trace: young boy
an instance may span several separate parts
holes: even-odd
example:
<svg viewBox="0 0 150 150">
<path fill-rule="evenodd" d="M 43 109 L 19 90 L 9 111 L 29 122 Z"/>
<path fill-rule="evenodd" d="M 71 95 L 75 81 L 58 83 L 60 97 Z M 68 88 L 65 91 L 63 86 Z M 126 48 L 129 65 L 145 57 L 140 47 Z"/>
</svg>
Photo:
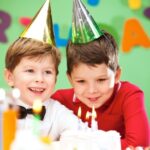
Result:
<svg viewBox="0 0 150 150">
<path fill-rule="evenodd" d="M 19 89 L 21 94 L 19 99 L 16 102 L 20 109 L 19 110 L 18 128 L 25 129 L 34 127 L 33 123 L 34 117 L 31 109 L 34 101 L 38 99 L 42 101 L 43 105 L 43 113 L 39 125 L 43 135 L 47 136 L 47 135 L 51 136 L 53 140 L 58 140 L 62 132 L 73 129 L 78 129 L 78 118 L 68 109 L 59 103 L 49 98 L 53 91 L 55 85 L 58 72 L 58 66 L 60 62 L 60 54 L 59 50 L 55 47 L 53 37 L 51 40 L 49 33 L 53 34 L 53 30 L 47 34 L 46 33 L 40 34 L 40 30 L 49 29 L 45 31 L 51 30 L 49 22 L 51 18 L 45 19 L 46 23 L 40 24 L 40 28 L 39 28 L 38 32 L 31 32 L 38 26 L 37 22 L 42 20 L 38 20 L 40 15 L 42 14 L 41 11 L 45 10 L 45 16 L 50 11 L 45 8 L 50 8 L 49 4 L 49 0 L 47 0 L 42 8 L 27 30 L 9 47 L 7 52 L 5 62 L 6 66 L 5 73 L 5 77 L 7 82 L 10 87 L 17 88 Z M 43 17 L 39 19 L 46 18 L 47 17 L 43 16 Z M 45 25 L 49 26 L 46 29 Z"/>
<path fill-rule="evenodd" d="M 85 115 L 87 111 L 91 111 L 92 106 L 96 107 L 98 126 L 98 128 L 106 131 L 110 130 L 114 130 L 118 131 L 121 135 L 121 141 L 123 149 L 129 145 L 138 146 L 138 145 L 145 146 L 149 145 L 149 125 L 144 106 L 144 95 L 142 91 L 136 86 L 128 82 L 123 82 L 119 81 L 121 72 L 118 62 L 117 49 L 116 44 L 112 36 L 108 33 L 104 33 L 104 35 L 97 39 L 93 41 L 86 44 L 82 44 L 78 45 L 71 42 L 70 41 L 67 47 L 67 74 L 70 82 L 73 88 L 69 89 L 64 89 L 56 91 L 52 96 L 53 99 L 56 99 L 73 111 L 77 116 L 77 111 L 80 105 L 82 109 L 82 120 L 85 121 Z"/>
<path fill-rule="evenodd" d="M 81 13 L 81 10 L 86 7 L 82 7 L 73 11 L 76 16 L 73 18 L 80 19 L 73 22 L 73 31 L 72 41 L 69 42 L 66 49 L 67 65 L 67 75 L 70 82 L 73 88 L 69 89 L 64 89 L 56 91 L 52 96 L 53 99 L 56 99 L 73 111 L 77 116 L 77 111 L 80 105 L 82 109 L 82 120 L 85 121 L 86 112 L 91 111 L 91 109 L 94 105 L 97 114 L 98 128 L 106 131 L 111 130 L 115 130 L 119 132 L 121 136 L 121 140 L 122 150 L 131 145 L 134 146 L 142 146 L 144 147 L 150 145 L 150 140 L 149 125 L 148 120 L 144 106 L 144 96 L 143 91 L 136 86 L 128 82 L 120 81 L 121 69 L 118 63 L 118 52 L 117 45 L 113 37 L 108 33 L 101 31 L 102 34 L 97 38 L 87 41 L 84 41 L 89 38 L 81 36 L 87 26 L 89 21 L 91 25 L 90 18 L 86 21 L 84 20 L 82 23 L 82 18 L 87 18 L 88 13 L 84 16 L 78 16 L 78 10 L 80 11 L 79 15 L 80 14 L 84 14 L 85 10 Z M 83 30 L 81 25 L 79 29 L 77 26 L 83 24 Z M 79 31 L 78 29 L 82 30 L 83 32 L 75 33 Z M 77 0 L 81 7 L 82 3 Z M 94 27 L 90 29 L 95 29 L 94 31 L 98 30 Z M 88 28 L 88 32 L 93 31 Z"/>
</svg>

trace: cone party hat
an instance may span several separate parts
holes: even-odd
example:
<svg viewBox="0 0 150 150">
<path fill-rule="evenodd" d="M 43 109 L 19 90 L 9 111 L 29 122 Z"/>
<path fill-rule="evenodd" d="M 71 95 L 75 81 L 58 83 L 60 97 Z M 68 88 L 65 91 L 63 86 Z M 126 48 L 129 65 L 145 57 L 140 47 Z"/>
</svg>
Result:
<svg viewBox="0 0 150 150">
<path fill-rule="evenodd" d="M 80 0 L 74 0 L 73 3 L 73 10 L 72 27 L 72 42 L 77 44 L 86 43 L 87 43 L 94 40 L 95 39 L 99 38 L 103 33 L 92 17 L 89 13 L 85 6 L 83 4 Z"/>
<path fill-rule="evenodd" d="M 45 42 L 51 45 L 56 45 L 55 42 L 54 38 L 53 25 L 51 13 L 50 0 L 46 0 L 46 1 L 37 13 L 32 20 L 32 22 L 30 24 L 24 31 L 20 36 L 21 37 L 23 37 L 35 39 L 40 41 Z"/>
</svg>

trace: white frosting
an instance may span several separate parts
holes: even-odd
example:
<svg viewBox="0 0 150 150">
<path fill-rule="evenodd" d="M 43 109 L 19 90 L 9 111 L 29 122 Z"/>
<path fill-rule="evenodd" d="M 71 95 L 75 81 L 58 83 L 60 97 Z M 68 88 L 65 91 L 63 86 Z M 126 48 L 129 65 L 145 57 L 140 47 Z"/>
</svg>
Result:
<svg viewBox="0 0 150 150">
<path fill-rule="evenodd" d="M 61 137 L 60 141 L 63 143 L 66 143 L 63 145 L 67 145 L 67 143 L 68 143 L 74 147 L 77 147 L 77 150 L 100 150 L 98 149 L 110 150 L 114 149 L 115 150 L 121 150 L 120 139 L 120 134 L 115 131 L 110 131 L 106 132 L 101 130 L 98 130 L 94 131 L 83 131 L 69 132 L 67 131 L 61 135 Z"/>
<path fill-rule="evenodd" d="M 36 150 L 49 150 L 49 145 L 42 142 L 38 136 L 33 134 L 34 133 L 30 130 L 18 130 L 16 134 L 16 135 L 15 139 L 11 145 L 10 150 L 31 150 L 29 149 Z"/>
<path fill-rule="evenodd" d="M 120 139 L 120 134 L 115 131 L 109 131 L 107 132 L 99 130 L 95 131 L 90 131 L 92 130 L 86 131 L 67 131 L 62 133 L 60 141 L 54 142 L 53 142 L 50 144 L 48 144 L 42 143 L 42 141 L 30 131 L 23 130 L 19 130 L 21 131 L 18 131 L 15 139 L 12 145 L 10 150 L 28 150 L 32 148 L 32 150 L 101 150 L 121 150 Z"/>
</svg>

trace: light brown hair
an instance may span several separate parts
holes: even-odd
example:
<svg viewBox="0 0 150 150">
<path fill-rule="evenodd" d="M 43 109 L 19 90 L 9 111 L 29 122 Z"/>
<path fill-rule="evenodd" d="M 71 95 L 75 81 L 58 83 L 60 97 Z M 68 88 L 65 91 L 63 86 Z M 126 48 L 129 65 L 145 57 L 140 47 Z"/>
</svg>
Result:
<svg viewBox="0 0 150 150">
<path fill-rule="evenodd" d="M 13 71 L 18 64 L 20 63 L 21 59 L 25 57 L 36 58 L 41 58 L 45 56 L 51 56 L 55 65 L 56 73 L 57 75 L 58 73 L 58 68 L 60 61 L 60 53 L 58 49 L 56 47 L 52 46 L 49 44 L 39 41 L 29 38 L 18 38 L 8 49 L 6 54 L 5 61 L 5 66 L 8 70 Z"/>
<path fill-rule="evenodd" d="M 67 73 L 70 74 L 71 74 L 72 71 L 74 66 L 78 65 L 79 63 L 83 63 L 92 66 L 96 66 L 94 65 L 105 63 L 108 67 L 114 71 L 116 71 L 117 68 L 119 68 L 118 59 L 118 48 L 116 43 L 115 40 L 112 35 L 106 32 L 104 32 L 104 34 L 97 39 L 88 43 L 84 44 L 75 44 L 70 41 L 69 41 L 67 46 L 66 48 L 67 66 Z"/>
</svg>

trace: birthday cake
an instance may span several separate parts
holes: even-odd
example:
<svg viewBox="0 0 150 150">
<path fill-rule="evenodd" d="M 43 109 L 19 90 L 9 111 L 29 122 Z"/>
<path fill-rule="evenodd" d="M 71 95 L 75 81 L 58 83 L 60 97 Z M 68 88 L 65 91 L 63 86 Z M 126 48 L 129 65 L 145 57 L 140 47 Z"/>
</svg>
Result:
<svg viewBox="0 0 150 150">
<path fill-rule="evenodd" d="M 60 147 L 61 150 L 63 146 L 64 148 L 64 150 L 75 150 L 73 149 L 80 150 L 113 150 L 111 149 L 117 150 L 121 150 L 120 139 L 120 134 L 115 131 L 110 131 L 106 132 L 101 130 L 97 130 L 93 131 L 90 130 L 86 131 L 75 131 L 77 132 L 71 131 L 67 131 L 62 134 L 62 135 L 59 143 Z"/>
<path fill-rule="evenodd" d="M 109 131 L 107 132 L 99 130 L 95 131 L 90 131 L 92 130 L 86 131 L 68 131 L 64 132 L 61 136 L 60 141 L 54 141 L 52 142 L 48 140 L 44 140 L 35 135 L 32 134 L 32 132 L 23 130 L 25 131 L 18 131 L 16 135 L 16 137 L 11 146 L 11 149 L 9 150 L 29 150 L 32 146 L 32 150 L 113 150 L 121 150 L 120 141 L 120 134 L 115 131 Z"/>
</svg>

